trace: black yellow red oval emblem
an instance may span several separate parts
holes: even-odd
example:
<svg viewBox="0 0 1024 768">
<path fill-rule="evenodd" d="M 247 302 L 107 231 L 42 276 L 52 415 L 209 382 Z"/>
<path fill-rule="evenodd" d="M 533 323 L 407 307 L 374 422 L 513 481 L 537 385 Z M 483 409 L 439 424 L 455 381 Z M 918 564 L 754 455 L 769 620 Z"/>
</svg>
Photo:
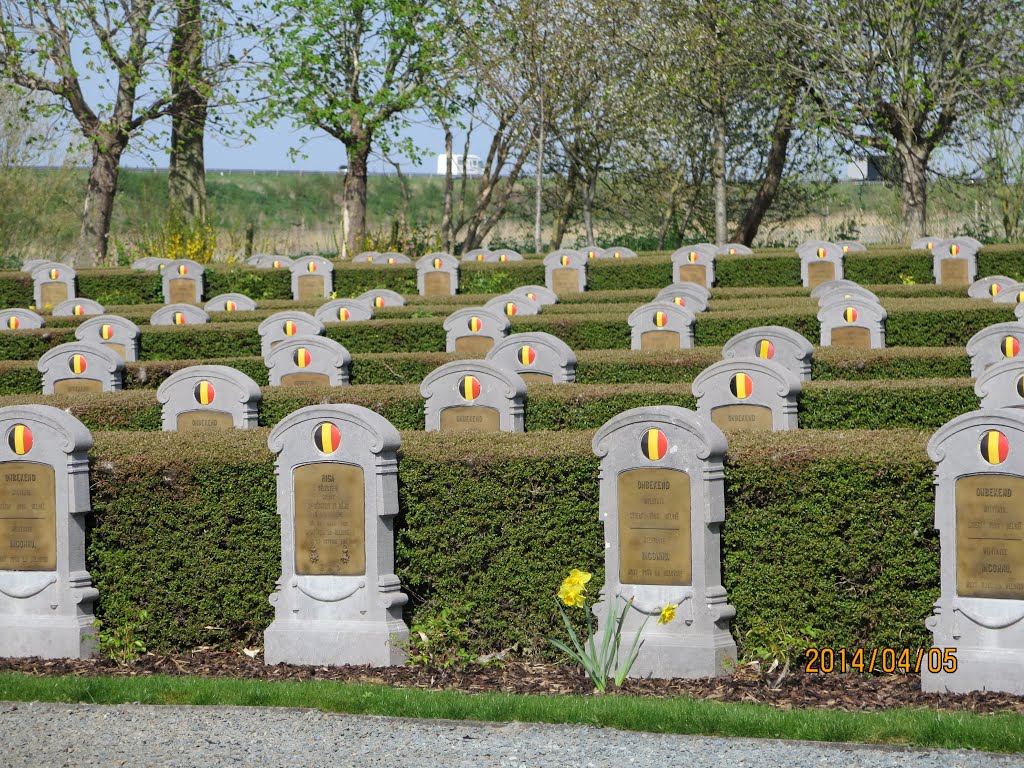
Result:
<svg viewBox="0 0 1024 768">
<path fill-rule="evenodd" d="M 476 259 L 479 262 L 483 262 L 485 259 L 485 254 L 481 253 L 477 254 Z"/>
<path fill-rule="evenodd" d="M 432 263 L 434 269 L 441 269 L 443 266 L 443 260 L 439 258 L 435 258 Z"/>
<path fill-rule="evenodd" d="M 958 255 L 960 252 L 960 246 L 954 243 L 950 247 L 950 254 L 954 256 Z"/>
<path fill-rule="evenodd" d="M 206 380 L 202 380 L 194 386 L 194 397 L 197 402 L 203 406 L 212 404 L 215 398 L 215 390 L 212 384 Z"/>
<path fill-rule="evenodd" d="M 7 320 L 7 327 L 10 329 L 15 330 L 20 328 L 21 323 L 19 318 L 15 316 L 10 316 Z"/>
<path fill-rule="evenodd" d="M 186 264 L 179 264 L 177 270 L 179 275 L 184 275 L 188 274 L 188 268 Z"/>
<path fill-rule="evenodd" d="M 983 435 L 980 444 L 981 455 L 986 462 L 992 465 L 996 465 L 1002 463 L 1007 459 L 1009 451 L 1009 444 L 1008 440 L 1004 434 L 996 430 L 990 430 Z"/>
<path fill-rule="evenodd" d="M 183 312 L 175 312 L 173 316 L 173 323 L 176 325 L 182 325 L 186 324 L 186 318 Z"/>
<path fill-rule="evenodd" d="M 571 261 L 569 254 L 563 254 L 560 259 L 561 266 L 569 266 Z"/>
<path fill-rule="evenodd" d="M 114 329 L 112 325 L 108 324 L 102 324 L 100 328 L 99 334 L 102 340 L 110 340 L 114 335 Z"/>
<path fill-rule="evenodd" d="M 514 316 L 518 313 L 517 305 L 513 302 L 507 302 L 504 308 L 505 314 L 510 317 Z"/>
<path fill-rule="evenodd" d="M 621 252 L 617 251 L 613 253 L 613 258 L 621 258 Z"/>
<path fill-rule="evenodd" d="M 507 254 L 500 254 L 499 257 L 499 261 L 502 262 L 507 262 L 508 258 Z"/>
<path fill-rule="evenodd" d="M 85 357 L 80 354 L 72 354 L 68 360 L 68 366 L 70 371 L 76 375 L 81 375 L 87 370 L 87 362 Z"/>
<path fill-rule="evenodd" d="M 225 302 L 225 311 L 237 311 L 237 304 L 234 300 L 229 300 Z"/>
<path fill-rule="evenodd" d="M 656 311 L 653 318 L 653 322 L 655 326 L 660 328 L 665 326 L 668 322 L 668 316 L 665 312 L 661 311 Z"/>
<path fill-rule="evenodd" d="M 536 352 L 530 345 L 525 345 L 520 347 L 517 353 L 517 358 L 520 363 L 525 366 L 532 366 L 536 359 Z"/>
<path fill-rule="evenodd" d="M 844 244 L 842 247 L 842 252 L 845 254 L 849 253 L 849 246 Z"/>
<path fill-rule="evenodd" d="M 300 347 L 293 353 L 293 360 L 296 366 L 300 368 L 305 368 L 309 366 L 312 360 L 310 351 L 306 348 Z"/>
<path fill-rule="evenodd" d="M 317 448 L 321 453 L 328 454 L 336 452 L 340 446 L 340 431 L 336 425 L 330 422 L 322 422 L 314 429 L 314 442 Z"/>
<path fill-rule="evenodd" d="M 1002 340 L 1001 349 L 1002 356 L 1009 358 L 1016 357 L 1020 351 L 1020 343 L 1014 336 L 1007 336 Z"/>
<path fill-rule="evenodd" d="M 659 429 L 655 428 L 650 428 L 645 431 L 641 438 L 641 451 L 646 458 L 652 461 L 657 461 L 661 459 L 666 455 L 668 448 L 668 442 L 665 433 Z"/>
<path fill-rule="evenodd" d="M 317 262 L 308 262 L 307 265 L 307 271 L 311 273 L 317 272 Z"/>
<path fill-rule="evenodd" d="M 272 263 L 273 268 L 279 268 L 282 266 L 282 262 L 279 260 L 274 260 Z"/>
<path fill-rule="evenodd" d="M 367 263 L 371 263 L 373 260 L 373 256 L 367 256 L 366 258 L 365 256 L 365 260 Z"/>
<path fill-rule="evenodd" d="M 338 317 L 340 321 L 346 321 L 350 319 L 351 314 L 349 309 L 345 307 L 339 307 L 338 313 Z"/>
<path fill-rule="evenodd" d="M 473 333 L 478 333 L 482 329 L 483 325 L 481 318 L 472 315 L 469 319 L 467 323 L 468 329 Z"/>
<path fill-rule="evenodd" d="M 738 399 L 747 399 L 752 393 L 752 381 L 750 376 L 744 373 L 738 373 L 733 376 L 730 382 L 730 392 Z"/>
<path fill-rule="evenodd" d="M 73 308 L 73 316 L 83 316 L 85 313 L 85 307 L 80 304 L 76 304 Z"/>
<path fill-rule="evenodd" d="M 49 271 L 49 276 L 51 280 L 56 280 L 60 278 L 60 273 L 58 269 L 54 268 Z"/>
<path fill-rule="evenodd" d="M 461 378 L 458 386 L 458 390 L 463 399 L 470 401 L 477 399 L 480 395 L 481 391 L 481 385 L 479 380 L 475 376 L 468 375 Z"/>
<path fill-rule="evenodd" d="M 730 256 L 731 255 L 735 255 L 736 253 L 736 249 L 734 248 L 730 248 L 728 252 Z"/>
<path fill-rule="evenodd" d="M 1017 379 L 1016 384 L 1016 391 L 1020 397 L 1024 398 L 1024 376 L 1022 376 Z"/>
<path fill-rule="evenodd" d="M 1000 293 L 1001 289 L 1001 285 L 997 283 L 994 283 L 989 286 L 989 291 L 990 295 L 994 297 Z"/>
<path fill-rule="evenodd" d="M 535 293 L 533 292 L 527 292 L 526 294 L 527 298 L 528 298 L 534 301 L 537 301 L 537 297 Z"/>
<path fill-rule="evenodd" d="M 387 263 L 390 265 L 392 265 L 396 263 L 396 261 L 394 257 L 389 257 Z"/>
<path fill-rule="evenodd" d="M 377 296 L 374 300 L 374 307 L 379 308 L 384 307 L 386 303 L 385 297 L 381 296 Z"/>
<path fill-rule="evenodd" d="M 823 247 L 819 247 L 816 252 L 816 254 L 819 259 L 823 259 L 826 257 L 827 253 L 826 249 Z"/>
<path fill-rule="evenodd" d="M 682 296 L 674 297 L 673 301 L 676 305 L 685 307 L 686 305 L 685 300 Z"/>
<path fill-rule="evenodd" d="M 762 339 L 755 343 L 755 356 L 764 359 L 773 359 L 775 352 L 774 344 L 770 340 Z"/>
<path fill-rule="evenodd" d="M 688 262 L 694 263 L 698 261 L 699 256 L 696 251 L 690 251 L 688 255 Z"/>
<path fill-rule="evenodd" d="M 292 336 L 297 334 L 298 327 L 296 321 L 288 320 L 283 323 L 283 330 L 284 334 L 288 336 Z"/>
<path fill-rule="evenodd" d="M 594 260 L 597 256 L 597 252 L 593 250 L 589 250 L 587 255 L 589 259 Z"/>
<path fill-rule="evenodd" d="M 843 319 L 848 323 L 853 323 L 857 321 L 858 315 L 857 310 L 853 307 L 847 307 L 843 313 Z"/>
<path fill-rule="evenodd" d="M 17 455 L 25 455 L 30 451 L 33 445 L 33 436 L 31 430 L 25 425 L 21 424 L 17 424 L 11 428 L 8 437 L 8 443 L 12 451 Z"/>
<path fill-rule="evenodd" d="M 933 250 L 934 246 L 934 242 L 929 241 L 927 244 L 927 248 L 929 251 Z"/>
</svg>

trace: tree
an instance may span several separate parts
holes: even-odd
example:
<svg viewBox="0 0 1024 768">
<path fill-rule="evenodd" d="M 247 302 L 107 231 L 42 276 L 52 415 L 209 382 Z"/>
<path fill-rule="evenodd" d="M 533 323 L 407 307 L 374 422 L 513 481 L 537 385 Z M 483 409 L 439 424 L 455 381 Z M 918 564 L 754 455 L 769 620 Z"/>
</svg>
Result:
<svg viewBox="0 0 1024 768">
<path fill-rule="evenodd" d="M 172 120 L 168 177 L 168 207 L 172 218 L 187 223 L 205 221 L 207 217 L 204 144 L 211 92 L 210 76 L 204 63 L 204 30 L 202 0 L 175 0 L 176 19 L 171 43 L 169 65 L 172 105 L 171 114 Z"/>
</svg>

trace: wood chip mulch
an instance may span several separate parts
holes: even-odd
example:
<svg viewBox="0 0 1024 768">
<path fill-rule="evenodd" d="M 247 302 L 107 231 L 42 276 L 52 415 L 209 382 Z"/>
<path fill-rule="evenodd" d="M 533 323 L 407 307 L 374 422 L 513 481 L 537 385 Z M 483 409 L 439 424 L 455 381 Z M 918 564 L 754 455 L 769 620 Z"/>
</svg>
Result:
<svg viewBox="0 0 1024 768">
<path fill-rule="evenodd" d="M 507 661 L 498 666 L 476 666 L 463 670 L 399 667 L 376 669 L 356 666 L 318 667 L 287 665 L 265 666 L 259 653 L 252 657 L 243 653 L 201 649 L 187 654 L 165 655 L 147 654 L 130 664 L 121 666 L 108 659 L 74 660 L 0 659 L 0 670 L 51 676 L 117 676 L 184 675 L 277 681 L 330 680 L 436 690 L 455 690 L 471 693 L 493 692 L 558 695 L 592 695 L 593 687 L 580 670 L 565 666 L 524 661 Z M 684 696 L 730 702 L 750 702 L 768 704 L 782 709 L 817 708 L 845 711 L 878 711 L 901 707 L 918 707 L 941 711 L 966 711 L 978 713 L 1012 712 L 1024 715 L 1024 697 L 1001 693 L 939 694 L 921 692 L 919 674 L 870 676 L 850 674 L 821 675 L 793 671 L 776 686 L 777 673 L 770 676 L 770 682 L 753 666 L 741 666 L 729 677 L 694 680 L 629 679 L 617 694 L 651 697 Z"/>
</svg>

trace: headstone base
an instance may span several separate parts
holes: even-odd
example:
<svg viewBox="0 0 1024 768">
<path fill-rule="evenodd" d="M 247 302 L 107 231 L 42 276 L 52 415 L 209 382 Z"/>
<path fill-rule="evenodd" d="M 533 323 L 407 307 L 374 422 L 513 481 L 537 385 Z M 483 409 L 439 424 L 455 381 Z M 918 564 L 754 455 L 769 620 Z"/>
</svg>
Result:
<svg viewBox="0 0 1024 768">
<path fill-rule="evenodd" d="M 731 675 L 737 659 L 737 647 L 728 631 L 705 636 L 690 634 L 683 636 L 675 632 L 658 632 L 652 628 L 657 617 L 652 617 L 643 633 L 643 642 L 636 660 L 630 671 L 629 678 L 652 677 L 658 679 L 683 678 L 691 679 Z M 624 630 L 623 644 L 632 643 L 632 635 Z"/>
<path fill-rule="evenodd" d="M 923 692 L 935 692 L 964 693 L 976 691 L 1004 692 L 1016 695 L 1024 695 L 1024 649 L 965 648 L 959 645 L 955 649 L 956 672 L 928 672 L 927 661 L 922 663 L 921 684 Z"/>
<path fill-rule="evenodd" d="M 0 616 L 0 657 L 15 658 L 37 657 L 45 659 L 87 659 L 94 656 L 94 619 L 92 615 L 46 617 L 18 616 Z"/>
<path fill-rule="evenodd" d="M 363 622 L 343 621 L 279 621 L 275 620 L 264 633 L 264 660 L 267 665 L 282 663 L 324 666 L 357 665 L 369 665 L 373 667 L 400 666 L 407 660 L 407 654 L 404 648 L 409 639 L 408 627 L 401 620 L 369 625 Z"/>
</svg>

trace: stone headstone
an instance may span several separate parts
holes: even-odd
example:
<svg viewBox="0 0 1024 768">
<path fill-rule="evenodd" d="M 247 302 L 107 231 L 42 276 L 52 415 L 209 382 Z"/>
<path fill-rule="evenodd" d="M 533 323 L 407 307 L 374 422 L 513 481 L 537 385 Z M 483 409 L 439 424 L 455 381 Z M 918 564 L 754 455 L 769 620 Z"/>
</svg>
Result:
<svg viewBox="0 0 1024 768">
<path fill-rule="evenodd" d="M 0 310 L 0 330 L 9 331 L 36 329 L 44 327 L 45 323 L 44 319 L 39 315 L 31 310 L 20 308 L 9 308 Z"/>
<path fill-rule="evenodd" d="M 524 432 L 524 402 L 527 386 L 521 377 L 490 362 L 482 360 L 459 360 L 442 365 L 426 376 L 420 387 L 421 394 L 425 399 L 425 414 L 426 432 Z"/>
<path fill-rule="evenodd" d="M 841 346 L 865 349 L 880 349 L 885 347 L 885 323 L 888 312 L 879 304 L 855 296 L 848 298 L 839 297 L 834 301 L 821 307 L 817 315 L 820 325 L 820 346 Z"/>
<path fill-rule="evenodd" d="M 687 308 L 668 301 L 656 301 L 638 307 L 629 315 L 628 320 L 631 330 L 631 349 L 647 351 L 677 351 L 681 349 L 690 349 L 694 347 L 693 329 L 695 321 L 694 313 Z"/>
<path fill-rule="evenodd" d="M 447 317 L 443 325 L 446 332 L 446 351 L 469 355 L 484 356 L 491 350 L 496 342 L 508 334 L 510 323 L 505 315 L 483 307 L 472 307 L 458 310 Z"/>
<path fill-rule="evenodd" d="M 392 290 L 379 288 L 367 291 L 357 297 L 357 299 L 370 304 L 374 309 L 378 309 L 386 307 L 400 307 L 406 305 L 406 301 L 402 295 Z"/>
<path fill-rule="evenodd" d="M 1008 277 L 999 275 L 982 278 L 975 281 L 968 289 L 968 296 L 973 298 L 994 299 L 1001 291 L 1014 285 L 1016 281 Z"/>
<path fill-rule="evenodd" d="M 655 298 L 655 302 L 669 302 L 685 308 L 696 314 L 707 310 L 710 292 L 696 283 L 676 283 L 660 290 Z"/>
<path fill-rule="evenodd" d="M 326 333 L 323 322 L 308 313 L 295 310 L 287 310 L 272 315 L 261 322 L 257 329 L 261 339 L 261 353 L 265 360 L 270 351 L 279 343 L 292 337 L 317 336 L 322 336 Z"/>
<path fill-rule="evenodd" d="M 745 245 L 740 243 L 727 243 L 716 248 L 716 255 L 744 255 L 746 256 L 753 255 L 752 249 Z"/>
<path fill-rule="evenodd" d="M 558 297 L 553 291 L 544 286 L 536 285 L 526 285 L 514 289 L 508 292 L 515 295 L 523 295 L 537 302 L 542 305 L 549 305 L 558 303 Z"/>
<path fill-rule="evenodd" d="M 278 255 L 262 255 L 252 257 L 246 261 L 246 264 L 261 269 L 290 269 L 292 262 L 290 257 Z"/>
<path fill-rule="evenodd" d="M 609 248 L 603 249 L 597 258 L 604 259 L 638 258 L 636 252 L 629 248 L 621 246 L 610 246 Z"/>
<path fill-rule="evenodd" d="M 932 692 L 999 691 L 1024 695 L 1024 480 L 1024 412 L 1016 408 L 978 410 L 955 418 L 939 429 L 928 442 L 928 454 L 935 463 L 935 521 L 940 543 L 940 595 L 925 626 L 933 633 L 933 647 L 926 651 L 926 663 L 921 664 L 922 690 Z"/>
<path fill-rule="evenodd" d="M 385 418 L 359 405 L 311 405 L 289 414 L 271 431 L 268 444 L 274 454 L 278 488 L 278 513 L 281 519 L 281 576 L 270 599 L 276 616 L 263 635 L 265 664 L 350 665 L 385 666 L 403 664 L 409 632 L 402 619 L 402 607 L 408 600 L 394 571 L 394 517 L 399 513 L 396 452 L 400 445 L 400 434 Z"/>
<path fill-rule="evenodd" d="M 836 290 L 845 289 L 850 289 L 866 291 L 868 290 L 854 281 L 846 279 L 840 279 L 820 283 L 810 290 L 810 297 L 816 299 L 820 299 L 822 295 Z"/>
<path fill-rule="evenodd" d="M 487 355 L 486 360 L 520 376 L 528 386 L 532 384 L 571 383 L 575 381 L 576 355 L 566 343 L 552 334 L 541 332 L 530 332 L 509 335 L 498 341 Z"/>
<path fill-rule="evenodd" d="M 981 250 L 984 246 L 983 243 L 975 238 L 968 236 L 958 236 L 950 239 L 950 241 L 966 248 L 970 248 L 976 252 Z"/>
<path fill-rule="evenodd" d="M 522 294 L 504 294 L 486 301 L 484 307 L 495 312 L 499 312 L 510 318 L 521 315 L 535 315 L 541 313 L 541 303 Z"/>
<path fill-rule="evenodd" d="M 1019 321 L 1024 319 L 1024 303 L 1019 303 L 1015 306 L 1014 311 L 1015 316 Z"/>
<path fill-rule="evenodd" d="M 144 257 L 133 262 L 131 266 L 132 270 L 161 272 L 167 264 L 169 264 L 172 260 L 168 258 L 154 257 Z"/>
<path fill-rule="evenodd" d="M 373 258 L 372 263 L 376 265 L 383 265 L 387 266 L 396 265 L 407 265 L 412 264 L 412 260 L 405 254 L 394 252 L 376 254 Z"/>
<path fill-rule="evenodd" d="M 209 315 L 205 310 L 191 304 L 180 303 L 167 305 L 155 311 L 150 318 L 150 324 L 156 326 L 205 324 L 209 322 Z"/>
<path fill-rule="evenodd" d="M 34 304 L 38 308 L 52 308 L 76 297 L 75 283 L 76 279 L 76 271 L 70 267 L 53 262 L 49 262 L 38 266 L 32 271 Z"/>
<path fill-rule="evenodd" d="M 811 381 L 813 346 L 810 341 L 795 331 L 781 326 L 764 326 L 742 331 L 727 341 L 722 350 L 723 359 L 732 359 L 753 357 L 774 362 L 787 368 L 795 374 L 800 381 Z"/>
<path fill-rule="evenodd" d="M 164 301 L 168 304 L 197 304 L 202 301 L 204 289 L 204 266 L 192 260 L 182 259 L 170 261 L 164 264 L 161 272 Z"/>
<path fill-rule="evenodd" d="M 23 262 L 20 271 L 30 274 L 40 265 L 51 263 L 51 260 L 47 259 L 30 259 Z"/>
<path fill-rule="evenodd" d="M 584 254 L 588 261 L 601 258 L 605 249 L 595 246 L 586 246 L 588 247 L 578 249 Z"/>
<path fill-rule="evenodd" d="M 75 329 L 75 336 L 77 340 L 104 346 L 115 352 L 126 362 L 139 361 L 139 346 L 140 330 L 136 324 L 124 318 L 114 315 L 102 315 L 85 321 Z"/>
<path fill-rule="evenodd" d="M 291 337 L 277 344 L 265 357 L 265 363 L 269 371 L 269 382 L 271 386 L 295 386 L 308 387 L 331 386 L 348 386 L 351 361 L 351 355 L 341 344 L 329 338 L 318 336 Z"/>
<path fill-rule="evenodd" d="M 715 262 L 717 247 L 710 244 L 697 244 L 677 249 L 671 256 L 673 280 L 676 283 L 694 283 L 709 290 L 715 283 Z"/>
<path fill-rule="evenodd" d="M 980 402 L 980 407 L 984 409 L 1003 408 L 1017 408 L 1024 407 L 1024 356 L 1019 355 L 990 365 L 977 377 L 974 390 Z"/>
<path fill-rule="evenodd" d="M 818 306 L 822 307 L 833 302 L 853 298 L 877 304 L 881 303 L 877 295 L 868 289 L 858 286 L 850 286 L 846 286 L 829 288 L 821 291 L 818 296 Z M 830 281 L 832 282 L 823 284 L 817 287 L 829 286 L 839 282 L 849 282 L 847 281 Z"/>
<path fill-rule="evenodd" d="M 842 240 L 835 242 L 841 249 L 844 254 L 859 252 L 866 252 L 867 250 L 866 246 L 857 241 L 847 240 Z"/>
<path fill-rule="evenodd" d="M 117 352 L 98 343 L 83 341 L 75 341 L 56 346 L 46 351 L 38 361 L 37 367 L 42 375 L 42 391 L 44 395 L 87 394 L 121 391 L 124 361 Z"/>
<path fill-rule="evenodd" d="M 600 600 L 594 607 L 600 634 L 609 620 L 609 605 L 619 609 L 631 600 L 621 631 L 626 643 L 646 621 L 638 656 L 630 672 L 630 677 L 693 678 L 728 675 L 736 663 L 737 649 L 728 629 L 735 612 L 722 585 L 720 529 L 725 519 L 723 458 L 728 444 L 720 429 L 692 411 L 669 405 L 628 410 L 607 421 L 593 437 L 593 451 L 600 459 L 600 516 L 605 529 L 605 581 Z M 666 625 L 656 623 L 660 612 L 665 605 L 676 605 L 677 617 Z"/>
<path fill-rule="evenodd" d="M 494 252 L 497 261 L 502 263 L 523 261 L 522 255 L 511 249 L 496 249 Z"/>
<path fill-rule="evenodd" d="M 705 369 L 696 377 L 691 386 L 693 394 L 697 399 L 697 413 L 711 421 L 725 433 L 746 432 L 788 431 L 798 429 L 798 401 L 801 390 L 800 378 L 790 369 L 769 359 L 754 357 L 736 357 L 718 362 Z"/>
<path fill-rule="evenodd" d="M 74 298 L 53 307 L 52 313 L 53 317 L 66 316 L 80 317 L 103 314 L 105 310 L 103 306 L 92 299 Z"/>
<path fill-rule="evenodd" d="M 381 255 L 378 251 L 366 251 L 358 254 L 352 259 L 353 263 L 373 263 L 375 258 Z"/>
<path fill-rule="evenodd" d="M 926 236 L 912 241 L 911 248 L 913 250 L 925 250 L 932 251 L 935 245 L 935 243 L 940 241 L 940 238 Z"/>
<path fill-rule="evenodd" d="M 966 352 L 971 362 L 971 376 L 977 380 L 989 366 L 1007 359 L 1019 357 L 1024 343 L 1024 325 L 1015 321 L 990 325 L 977 333 L 967 342 Z"/>
<path fill-rule="evenodd" d="M 1024 283 L 1019 282 L 1015 282 L 1006 286 L 993 297 L 993 302 L 1003 304 L 1018 304 L 1024 301 Z"/>
<path fill-rule="evenodd" d="M 93 604 L 98 596 L 85 563 L 85 515 L 91 512 L 88 451 L 94 442 L 90 433 L 80 421 L 63 410 L 44 405 L 23 405 L 0 408 L 0 657 L 87 658 L 93 654 Z"/>
<path fill-rule="evenodd" d="M 844 275 L 844 254 L 841 248 L 835 244 L 824 241 L 810 241 L 801 245 L 796 249 L 801 262 L 801 275 L 802 285 L 806 288 L 812 289 L 825 282 L 843 279 Z"/>
<path fill-rule="evenodd" d="M 315 317 L 323 323 L 368 320 L 375 318 L 372 306 L 368 302 L 361 299 L 334 299 L 322 305 L 316 310 Z"/>
<path fill-rule="evenodd" d="M 459 283 L 459 261 L 446 253 L 432 253 L 419 258 L 416 263 L 418 292 L 422 296 L 450 296 L 457 294 Z"/>
<path fill-rule="evenodd" d="M 157 399 L 162 405 L 162 431 L 217 431 L 258 427 L 258 413 L 261 397 L 259 386 L 250 378 L 236 369 L 220 365 L 200 365 L 178 370 L 165 379 L 157 391 Z"/>
<path fill-rule="evenodd" d="M 576 293 L 585 291 L 587 283 L 586 256 L 577 250 L 562 249 L 549 254 L 544 259 L 546 287 L 560 297 L 566 294 Z"/>
<path fill-rule="evenodd" d="M 236 293 L 225 293 L 217 296 L 209 300 L 204 306 L 205 312 L 218 312 L 251 311 L 257 309 L 257 305 L 255 301 L 244 294 Z"/>
<path fill-rule="evenodd" d="M 326 259 L 316 256 L 305 256 L 294 260 L 290 264 L 292 297 L 295 301 L 312 301 L 328 297 L 332 291 L 332 281 L 333 265 Z"/>
<path fill-rule="evenodd" d="M 975 281 L 977 270 L 976 251 L 962 246 L 953 242 L 945 241 L 933 249 L 933 274 L 936 284 L 943 285 L 959 285 L 968 286 Z"/>
<path fill-rule="evenodd" d="M 478 248 L 465 252 L 461 257 L 461 261 L 466 262 L 497 262 L 497 256 L 487 248 Z"/>
</svg>

